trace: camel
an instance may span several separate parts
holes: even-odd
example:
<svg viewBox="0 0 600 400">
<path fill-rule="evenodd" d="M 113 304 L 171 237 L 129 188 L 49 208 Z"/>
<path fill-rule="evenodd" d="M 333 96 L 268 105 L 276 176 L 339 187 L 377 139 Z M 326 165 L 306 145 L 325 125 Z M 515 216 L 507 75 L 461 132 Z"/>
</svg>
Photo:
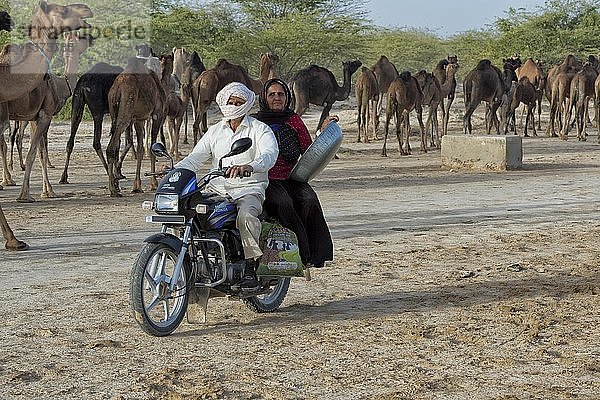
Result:
<svg viewBox="0 0 600 400">
<path fill-rule="evenodd" d="M 442 129 L 441 136 L 447 134 L 447 129 L 449 121 L 450 109 L 455 97 L 455 93 L 457 84 L 455 74 L 448 78 L 447 65 L 454 65 L 458 69 L 458 61 L 456 55 L 448 55 L 446 59 L 440 60 L 434 69 L 432 73 L 437 79 L 442 90 L 441 110 L 442 116 Z M 455 68 L 453 72 L 457 72 Z M 445 83 L 449 81 L 448 85 Z"/>
<path fill-rule="evenodd" d="M 534 115 L 535 107 L 540 95 L 535 87 L 525 75 L 516 82 L 512 82 L 509 90 L 503 97 L 500 107 L 500 113 L 501 117 L 500 126 L 501 131 L 506 135 L 508 131 L 510 118 L 514 115 L 516 108 L 522 103 L 526 107 L 527 113 L 524 130 L 524 136 L 528 137 L 528 127 L 530 119 L 533 129 L 533 135 L 537 137 Z M 515 134 L 517 134 L 516 127 L 515 128 Z"/>
<path fill-rule="evenodd" d="M 23 46 L 10 46 L 10 59 L 20 60 L 11 64 L 0 63 L 0 103 L 0 124 L 8 124 L 9 117 L 8 102 L 22 97 L 40 85 L 49 69 L 49 58 L 54 52 L 57 34 L 68 31 L 92 27 L 83 19 L 93 17 L 92 13 L 87 5 L 81 4 L 62 6 L 41 1 L 32 18 L 29 31 L 31 44 Z M 0 206 L 0 225 L 4 237 L 6 241 L 5 246 L 8 250 L 23 250 L 29 248 L 26 243 L 17 239 L 9 225 Z"/>
<path fill-rule="evenodd" d="M 62 6 L 41 1 L 38 9 L 33 16 L 29 31 L 31 41 L 22 46 L 14 45 L 9 45 L 9 52 L 6 56 L 16 62 L 6 63 L 0 63 L 0 86 L 2 90 L 0 94 L 0 102 L 6 102 L 20 97 L 36 88 L 49 71 L 49 61 L 55 50 L 57 35 L 71 30 L 86 29 L 92 27 L 83 19 L 93 17 L 92 12 L 86 4 L 74 4 L 66 6 Z"/>
<path fill-rule="evenodd" d="M 5 31 L 9 32 L 13 29 L 14 25 L 14 22 L 12 18 L 7 11 L 0 11 L 0 31 Z"/>
<path fill-rule="evenodd" d="M 170 86 L 174 62 L 174 57 L 173 53 L 166 53 L 160 56 L 161 64 L 161 83 L 166 95 L 166 106 L 165 110 L 168 127 L 168 131 L 170 143 L 170 154 L 177 159 L 180 156 L 178 144 L 181 125 L 182 124 L 185 111 L 185 106 L 181 98 L 172 89 L 171 84 Z"/>
<path fill-rule="evenodd" d="M 177 78 L 180 83 L 182 80 L 184 70 L 189 67 L 191 60 L 192 55 L 187 49 L 174 47 L 172 51 L 174 59 L 173 64 L 173 73 Z"/>
<path fill-rule="evenodd" d="M 534 87 L 537 93 L 537 109 L 538 113 L 537 124 L 539 130 L 541 130 L 541 126 L 542 96 L 546 80 L 546 76 L 541 67 L 539 62 L 534 61 L 532 58 L 528 58 L 520 67 L 515 70 L 518 80 L 524 77 L 527 77 L 529 81 Z"/>
<path fill-rule="evenodd" d="M 463 118 L 463 127 L 464 133 L 472 134 L 471 116 L 482 100 L 488 102 L 488 109 L 486 112 L 486 130 L 489 135 L 493 124 L 496 128 L 496 133 L 499 133 L 499 122 L 497 118 L 496 111 L 500 105 L 505 89 L 501 71 L 492 64 L 490 60 L 484 59 L 479 62 L 477 66 L 467 74 L 463 83 L 463 87 L 466 111 Z"/>
<path fill-rule="evenodd" d="M 58 114 L 68 99 L 72 94 L 77 82 L 77 77 L 79 69 L 79 61 L 81 56 L 93 43 L 94 38 L 91 34 L 78 31 L 72 31 L 63 33 L 64 41 L 65 39 L 63 54 L 65 61 L 64 79 L 52 76 L 56 79 L 56 84 L 58 103 L 54 115 Z M 25 170 L 25 166 L 23 162 L 22 147 L 22 141 L 28 121 L 22 121 L 16 125 L 10 137 L 11 150 L 9 166 L 12 170 L 13 164 L 13 148 L 16 141 L 21 170 Z M 48 167 L 53 168 L 48 157 L 47 146 L 47 135 L 45 135 L 42 149 L 44 150 Z"/>
<path fill-rule="evenodd" d="M 383 107 L 383 101 L 385 97 L 386 99 L 388 89 L 390 85 L 399 75 L 397 70 L 394 64 L 390 62 L 387 56 L 381 55 L 378 61 L 371 68 L 375 75 L 378 83 L 379 91 L 379 98 L 376 110 L 378 116 L 379 116 Z"/>
<path fill-rule="evenodd" d="M 579 141 L 586 141 L 586 136 L 585 132 L 586 112 L 590 99 L 595 99 L 595 82 L 598 76 L 598 72 L 590 63 L 586 62 L 581 70 L 576 73 L 570 83 L 569 100 L 568 104 L 565 110 L 565 115 L 563 127 L 560 133 L 560 138 L 566 141 L 570 125 L 569 122 L 571 118 L 572 109 L 575 109 L 575 118 L 577 126 L 577 136 Z"/>
<path fill-rule="evenodd" d="M 415 76 L 420 86 L 423 93 L 423 105 L 429 106 L 429 111 L 427 121 L 425 125 L 427 131 L 431 126 L 430 147 L 436 147 L 440 145 L 440 140 L 441 136 L 438 124 L 437 111 L 438 106 L 443 103 L 443 100 L 446 95 L 456 83 L 454 77 L 459 67 L 457 63 L 450 63 L 446 65 L 446 78 L 443 84 L 440 84 L 439 80 L 431 73 L 424 71 L 419 71 Z M 435 132 L 435 140 L 434 137 L 434 130 Z"/>
<path fill-rule="evenodd" d="M 39 148 L 43 182 L 41 196 L 47 198 L 56 196 L 48 177 L 47 169 L 49 165 L 47 147 L 47 133 L 53 116 L 58 113 L 72 93 L 72 88 L 76 79 L 80 55 L 90 46 L 92 38 L 87 33 L 80 36 L 74 31 L 65 33 L 65 78 L 59 77 L 51 74 L 47 84 L 41 84 L 38 88 L 19 99 L 11 101 L 8 104 L 10 118 L 21 122 L 23 128 L 28 121 L 32 121 L 31 145 L 27 156 L 24 170 L 25 172 L 20 196 L 16 200 L 22 202 L 34 202 L 29 192 L 30 184 L 29 180 L 35 157 L 36 148 Z M 4 176 L 7 185 L 13 184 L 9 171 L 5 171 Z M 4 165 L 6 165 L 6 155 L 4 154 Z M 38 142 L 34 147 L 34 141 Z M 21 157 L 21 148 L 19 152 Z"/>
<path fill-rule="evenodd" d="M 188 124 L 187 111 L 190 100 L 192 96 L 192 85 L 199 75 L 206 70 L 206 68 L 196 51 L 191 54 L 190 59 L 189 66 L 184 69 L 181 80 L 181 97 L 185 107 L 184 122 L 184 136 L 183 143 L 188 144 L 187 126 Z M 204 116 L 203 124 L 206 125 L 207 121 L 205 120 L 206 114 Z M 192 106 L 193 113 L 196 113 L 196 108 Z M 192 100 L 192 105 L 197 104 L 197 101 Z"/>
<path fill-rule="evenodd" d="M 94 128 L 93 141 L 93 146 L 108 174 L 108 166 L 101 147 L 101 138 L 104 115 L 109 113 L 108 98 L 108 93 L 117 76 L 124 70 L 120 67 L 114 66 L 102 62 L 96 64 L 84 74 L 78 80 L 73 92 L 72 103 L 71 126 L 70 136 L 66 146 L 66 157 L 64 169 L 59 182 L 61 184 L 68 184 L 68 168 L 75 141 L 75 136 L 82 119 L 85 105 L 87 105 L 93 119 Z"/>
<path fill-rule="evenodd" d="M 260 60 L 260 73 L 258 81 L 253 79 L 248 75 L 247 69 L 239 65 L 233 64 L 224 59 L 220 59 L 214 67 L 201 73 L 196 79 L 192 86 L 192 102 L 195 109 L 195 119 L 193 127 L 194 131 L 194 144 L 201 137 L 200 128 L 202 122 L 202 134 L 208 129 L 206 121 L 206 113 L 209 106 L 216 98 L 216 94 L 227 84 L 233 82 L 241 82 L 258 94 L 262 91 L 263 83 L 269 79 L 277 76 L 277 70 L 279 62 L 279 57 L 271 53 L 262 53 Z"/>
<path fill-rule="evenodd" d="M 134 125 L 137 137 L 136 156 L 136 174 L 133 184 L 132 193 L 142 193 L 140 173 L 144 150 L 143 146 L 146 120 L 152 118 L 152 125 L 150 135 L 152 144 L 156 141 L 159 130 L 165 120 L 165 111 L 166 96 L 157 76 L 148 70 L 138 58 L 130 58 L 126 67 L 122 73 L 117 76 L 108 94 L 109 111 L 111 116 L 111 124 L 110 139 L 106 151 L 110 196 L 115 197 L 122 196 L 119 186 L 120 172 L 118 166 L 121 135 L 130 125 Z M 155 171 L 155 157 L 151 153 L 150 157 L 151 165 L 151 172 Z M 151 188 L 155 189 L 158 184 L 154 176 L 151 180 Z"/>
<path fill-rule="evenodd" d="M 357 78 L 355 86 L 355 90 L 357 103 L 357 115 L 358 135 L 357 142 L 361 142 L 361 132 L 364 132 L 364 139 L 365 143 L 369 142 L 368 128 L 371 124 L 373 141 L 377 139 L 376 130 L 378 125 L 376 108 L 379 100 L 379 90 L 376 77 L 372 70 L 362 66 L 362 72 Z"/>
<path fill-rule="evenodd" d="M 351 85 L 351 77 L 362 64 L 359 60 L 343 62 L 343 86 L 339 86 L 333 73 L 325 68 L 314 65 L 305 68 L 299 71 L 294 75 L 289 84 L 295 106 L 294 110 L 300 116 L 304 114 L 308 108 L 309 104 L 324 106 L 316 129 L 319 130 L 332 107 L 334 101 L 343 101 L 349 97 Z"/>
<path fill-rule="evenodd" d="M 598 131 L 598 143 L 600 143 L 600 74 L 599 74 L 594 84 L 595 90 L 595 103 L 594 101 L 595 109 L 595 120 L 597 125 Z"/>
<path fill-rule="evenodd" d="M 425 130 L 422 118 L 422 112 L 423 94 L 415 77 L 411 76 L 410 72 L 406 71 L 399 75 L 392 83 L 388 89 L 387 96 L 386 115 L 384 141 L 381 155 L 387 157 L 386 145 L 387 141 L 389 124 L 392 115 L 395 115 L 396 123 L 396 133 L 399 144 L 399 150 L 401 155 L 407 155 L 411 154 L 411 149 L 409 140 L 411 132 L 409 116 L 413 108 L 417 113 L 417 117 L 420 127 L 421 146 L 420 148 L 422 152 L 427 152 L 425 141 Z M 404 130 L 404 139 L 405 147 L 403 147 L 402 140 L 402 130 Z"/>
</svg>

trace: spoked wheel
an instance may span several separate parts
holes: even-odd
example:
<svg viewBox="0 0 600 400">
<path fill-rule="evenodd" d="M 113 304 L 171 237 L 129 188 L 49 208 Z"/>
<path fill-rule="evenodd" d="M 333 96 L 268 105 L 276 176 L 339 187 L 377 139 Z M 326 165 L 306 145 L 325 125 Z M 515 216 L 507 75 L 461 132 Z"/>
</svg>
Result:
<svg viewBox="0 0 600 400">
<path fill-rule="evenodd" d="M 276 311 L 284 300 L 289 288 L 291 278 L 278 278 L 278 283 L 273 288 L 272 292 L 268 294 L 255 296 L 242 299 L 248 308 L 257 313 L 266 313 Z"/>
<path fill-rule="evenodd" d="M 189 262 L 185 261 L 180 275 L 173 290 L 169 288 L 176 263 L 178 254 L 173 248 L 163 243 L 148 243 L 141 251 L 132 269 L 130 284 L 130 301 L 135 319 L 144 331 L 155 336 L 165 336 L 171 334 L 181 322 L 187 309 L 189 290 L 186 285 L 189 279 L 190 271 Z"/>
</svg>

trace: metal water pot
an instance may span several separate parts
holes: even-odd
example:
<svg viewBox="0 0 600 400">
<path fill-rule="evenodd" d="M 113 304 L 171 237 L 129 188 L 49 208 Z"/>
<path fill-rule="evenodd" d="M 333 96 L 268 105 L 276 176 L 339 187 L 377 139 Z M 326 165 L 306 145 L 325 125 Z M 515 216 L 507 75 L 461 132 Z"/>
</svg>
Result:
<svg viewBox="0 0 600 400">
<path fill-rule="evenodd" d="M 302 182 L 308 182 L 321 173 L 322 171 L 334 157 L 342 143 L 343 137 L 341 127 L 335 122 L 331 122 L 317 137 L 300 158 L 294 167 L 290 175 L 290 179 Z"/>
</svg>

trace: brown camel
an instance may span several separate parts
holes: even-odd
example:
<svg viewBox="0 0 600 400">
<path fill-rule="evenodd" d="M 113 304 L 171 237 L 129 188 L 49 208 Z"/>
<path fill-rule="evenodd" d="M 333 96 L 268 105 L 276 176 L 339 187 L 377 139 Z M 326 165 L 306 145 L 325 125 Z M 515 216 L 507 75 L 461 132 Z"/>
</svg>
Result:
<svg viewBox="0 0 600 400">
<path fill-rule="evenodd" d="M 439 80 L 432 73 L 428 73 L 423 70 L 414 75 L 420 86 L 423 93 L 423 105 L 427 105 L 429 109 L 427 121 L 425 125 L 427 130 L 431 129 L 430 144 L 433 148 L 439 146 L 441 137 L 438 123 L 437 112 L 438 107 L 443 101 L 445 96 L 455 84 L 455 75 L 459 67 L 457 63 L 450 63 L 446 65 L 446 77 L 444 83 L 440 84 Z"/>
<path fill-rule="evenodd" d="M 376 77 L 372 70 L 362 66 L 362 72 L 357 78 L 355 86 L 356 99 L 357 103 L 357 115 L 358 135 L 357 142 L 361 142 L 361 131 L 364 135 L 365 144 L 369 142 L 368 127 L 372 126 L 372 136 L 373 140 L 377 140 L 376 129 L 378 124 L 376 108 L 379 100 L 379 91 Z"/>
<path fill-rule="evenodd" d="M 258 94 L 261 92 L 263 83 L 273 77 L 277 76 L 277 70 L 279 62 L 279 57 L 271 53 L 262 53 L 260 61 L 260 76 L 258 80 L 251 79 L 248 74 L 247 69 L 239 65 L 233 64 L 224 59 L 220 59 L 214 67 L 201 73 L 196 79 L 193 84 L 192 91 L 192 102 L 195 109 L 194 134 L 194 144 L 201 137 L 200 128 L 202 122 L 202 134 L 207 131 L 206 112 L 209 106 L 216 98 L 216 94 L 226 85 L 232 82 L 241 82 Z"/>
<path fill-rule="evenodd" d="M 174 57 L 173 53 L 166 53 L 160 56 L 161 66 L 161 83 L 166 95 L 166 106 L 165 110 L 168 127 L 168 132 L 170 144 L 170 154 L 177 159 L 180 156 L 178 144 L 179 140 L 180 130 L 182 124 L 185 111 L 185 106 L 178 94 L 173 91 L 170 83 L 173 70 Z"/>
<path fill-rule="evenodd" d="M 525 75 L 517 82 L 512 82 L 510 89 L 503 97 L 500 109 L 500 129 L 504 134 L 508 134 L 509 124 L 510 120 L 518 106 L 522 103 L 526 107 L 527 113 L 524 130 L 524 136 L 528 136 L 528 129 L 530 120 L 533 128 L 533 135 L 537 137 L 535 122 L 534 111 L 540 94 L 533 84 L 529 80 Z M 517 133 L 515 127 L 515 135 Z"/>
<path fill-rule="evenodd" d="M 397 70 L 394 64 L 390 62 L 387 56 L 381 55 L 379 61 L 371 67 L 377 79 L 379 90 L 379 99 L 376 110 L 378 117 L 383 109 L 383 101 L 387 96 L 387 92 L 390 85 L 399 75 Z"/>
<path fill-rule="evenodd" d="M 527 77 L 529 81 L 534 87 L 537 93 L 537 112 L 538 110 L 537 128 L 541 131 L 541 114 L 542 108 L 541 104 L 546 80 L 546 75 L 542 69 L 539 61 L 537 62 L 530 58 L 528 58 L 523 64 L 523 65 L 516 69 L 516 75 L 519 80 L 524 77 Z"/>
<path fill-rule="evenodd" d="M 556 131 L 557 127 L 561 138 L 566 140 L 566 136 L 563 131 L 570 121 L 562 118 L 568 116 L 569 112 L 567 103 L 570 96 L 570 91 L 571 83 L 577 72 L 574 70 L 569 70 L 569 72 L 560 72 L 553 77 L 551 90 L 550 91 L 551 96 L 550 101 L 549 121 L 546 132 L 547 136 L 557 137 Z"/>
<path fill-rule="evenodd" d="M 34 14 L 29 29 L 29 34 L 31 41 L 22 46 L 10 45 L 8 57 L 14 61 L 9 64 L 0 62 L 0 86 L 2 90 L 0 94 L 0 103 L 18 98 L 36 88 L 49 71 L 49 61 L 54 53 L 58 35 L 64 32 L 92 27 L 83 19 L 90 18 L 94 15 L 86 4 L 74 4 L 66 6 L 62 6 L 41 1 L 37 10 Z"/>
<path fill-rule="evenodd" d="M 362 64 L 359 60 L 343 62 L 343 86 L 339 86 L 332 72 L 322 67 L 316 65 L 312 65 L 299 71 L 294 75 L 289 84 L 295 106 L 294 110 L 300 116 L 304 114 L 308 108 L 310 103 L 324 107 L 317 128 L 318 131 L 327 116 L 328 116 L 334 102 L 337 101 L 343 101 L 349 97 L 351 86 L 351 77 Z"/>
<path fill-rule="evenodd" d="M 446 59 L 442 60 L 437 64 L 432 73 L 437 79 L 442 90 L 441 108 L 440 108 L 442 115 L 442 129 L 441 136 L 447 134 L 447 129 L 449 121 L 450 109 L 455 97 L 455 93 L 457 84 L 455 75 L 449 76 L 447 67 L 452 64 L 457 68 L 453 69 L 454 74 L 458 68 L 458 65 L 457 55 L 448 55 Z"/>
<path fill-rule="evenodd" d="M 597 70 L 589 63 L 585 63 L 582 69 L 576 73 L 570 83 L 569 100 L 568 104 L 565 110 L 565 115 L 563 127 L 560 134 L 561 139 L 566 141 L 570 125 L 571 114 L 573 109 L 575 110 L 575 118 L 577 126 L 577 136 L 579 141 L 585 141 L 587 136 L 585 133 L 586 112 L 590 99 L 595 99 L 595 82 L 598 76 Z"/>
<path fill-rule="evenodd" d="M 177 78 L 180 83 L 182 80 L 184 70 L 189 67 L 191 59 L 191 53 L 187 49 L 174 47 L 172 51 L 174 59 L 173 62 L 173 73 Z"/>
<path fill-rule="evenodd" d="M 81 4 L 62 6 L 41 1 L 37 10 L 32 17 L 29 32 L 31 43 L 24 46 L 10 46 L 9 54 L 10 60 L 17 60 L 13 63 L 0 63 L 0 103 L 0 125 L 8 124 L 9 118 L 8 102 L 22 97 L 43 83 L 43 79 L 49 69 L 49 60 L 53 54 L 55 47 L 57 34 L 68 31 L 91 27 L 83 19 L 92 17 L 92 13 L 87 5 Z M 23 250 L 28 248 L 27 244 L 17 239 L 9 226 L 1 207 L 0 210 L 0 225 L 6 242 L 5 247 L 10 250 Z"/>
<path fill-rule="evenodd" d="M 63 33 L 64 41 L 64 46 L 63 55 L 65 62 L 64 78 L 52 75 L 56 86 L 58 102 L 54 115 L 60 112 L 65 103 L 72 94 L 77 82 L 80 57 L 89 47 L 93 45 L 93 38 L 90 34 L 79 31 L 72 31 Z M 13 148 L 16 141 L 21 170 L 25 170 L 25 165 L 23 161 L 22 144 L 25 129 L 28 125 L 28 121 L 19 121 L 15 126 L 10 138 L 11 148 L 9 166 L 12 171 L 13 165 Z M 48 157 L 47 144 L 47 131 L 43 139 L 43 145 L 41 148 L 44 152 L 45 159 L 48 167 L 53 168 Z"/>
<path fill-rule="evenodd" d="M 91 40 L 89 35 L 82 35 L 82 40 L 75 47 L 75 39 L 79 40 L 74 31 L 65 34 L 65 42 L 66 78 L 50 75 L 49 82 L 40 84 L 37 88 L 21 98 L 8 102 L 9 114 L 11 119 L 20 121 L 23 126 L 27 121 L 32 121 L 32 132 L 30 140 L 31 144 L 27 157 L 24 170 L 24 176 L 21 193 L 16 201 L 23 202 L 30 202 L 35 201 L 30 194 L 30 177 L 36 155 L 36 149 L 39 148 L 42 171 L 42 192 L 41 196 L 47 198 L 56 197 L 49 179 L 47 169 L 49 165 L 47 147 L 48 138 L 47 133 L 53 116 L 57 114 L 71 95 L 77 76 L 80 53 L 88 48 Z M 8 170 L 4 170 L 4 178 L 8 185 L 14 184 Z M 4 141 L 3 132 L 0 132 L 0 140 Z M 4 160 L 6 166 L 6 154 L 3 154 Z"/>
<path fill-rule="evenodd" d="M 119 166 L 119 151 L 121 135 L 130 125 L 134 125 L 137 139 L 136 152 L 136 174 L 133 184 L 132 193 L 142 193 L 140 173 L 144 150 L 145 125 L 148 119 L 152 120 L 150 142 L 154 144 L 165 118 L 165 112 L 166 96 L 158 77 L 152 72 L 137 58 L 130 58 L 127 66 L 122 73 L 118 75 L 109 92 L 108 97 L 111 120 L 110 140 L 106 150 L 106 157 L 108 166 L 109 190 L 112 197 L 122 197 L 119 186 L 120 173 Z M 155 156 L 150 153 L 151 171 L 155 172 Z M 154 176 L 150 181 L 153 189 L 158 185 Z"/>
<path fill-rule="evenodd" d="M 465 134 L 472 134 L 472 128 L 471 118 L 474 111 L 483 100 L 489 104 L 486 113 L 486 130 L 489 135 L 493 124 L 496 128 L 496 133 L 499 134 L 499 123 L 496 112 L 501 102 L 505 89 L 502 73 L 499 69 L 492 64 L 490 60 L 485 59 L 480 61 L 476 67 L 467 74 L 463 83 L 463 87 L 466 111 L 463 120 L 463 129 Z"/>
<path fill-rule="evenodd" d="M 425 130 L 422 118 L 422 112 L 423 94 L 416 79 L 407 71 L 400 74 L 398 78 L 394 80 L 388 89 L 387 96 L 386 115 L 384 141 L 381 155 L 385 157 L 387 156 L 386 146 L 390 120 L 393 114 L 396 120 L 396 133 L 399 144 L 399 150 L 401 155 L 407 155 L 411 154 L 411 149 L 409 140 L 411 132 L 409 116 L 411 111 L 415 109 L 420 127 L 420 136 L 421 140 L 420 151 L 427 152 L 425 141 Z M 405 146 L 403 147 L 402 129 L 404 132 L 404 140 Z"/>
</svg>

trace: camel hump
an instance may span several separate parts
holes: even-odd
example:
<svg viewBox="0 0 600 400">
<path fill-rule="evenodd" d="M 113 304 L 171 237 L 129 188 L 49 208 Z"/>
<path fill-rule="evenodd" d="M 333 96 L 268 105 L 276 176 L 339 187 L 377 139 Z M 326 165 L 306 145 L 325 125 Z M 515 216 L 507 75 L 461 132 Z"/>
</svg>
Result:
<svg viewBox="0 0 600 400">
<path fill-rule="evenodd" d="M 403 71 L 399 76 L 401 80 L 405 82 L 409 82 L 411 79 L 411 73 L 408 71 Z"/>
<path fill-rule="evenodd" d="M 491 66 L 491 61 L 487 59 L 484 59 L 478 62 L 476 69 L 478 70 L 482 70 L 489 69 Z"/>
<path fill-rule="evenodd" d="M 223 58 L 218 60 L 215 66 L 215 68 L 221 69 L 222 68 L 231 68 L 233 65 L 225 59 L 224 60 Z"/>
<path fill-rule="evenodd" d="M 142 60 L 136 57 L 132 57 L 128 59 L 127 65 L 125 68 L 125 72 L 132 73 L 147 73 L 148 71 L 144 64 Z"/>
</svg>

